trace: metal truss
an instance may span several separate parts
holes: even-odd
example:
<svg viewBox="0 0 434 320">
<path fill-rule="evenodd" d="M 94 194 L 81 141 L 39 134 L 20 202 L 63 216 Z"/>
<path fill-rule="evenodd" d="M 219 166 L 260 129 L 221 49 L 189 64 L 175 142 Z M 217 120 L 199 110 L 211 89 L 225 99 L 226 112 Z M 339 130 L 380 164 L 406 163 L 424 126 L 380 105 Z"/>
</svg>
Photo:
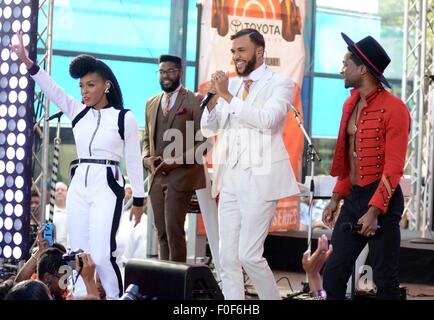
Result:
<svg viewBox="0 0 434 320">
<path fill-rule="evenodd" d="M 45 216 L 46 201 L 48 192 L 48 184 L 49 140 L 49 123 L 48 119 L 50 112 L 50 101 L 46 98 L 42 92 L 35 89 L 35 106 L 37 106 L 35 113 L 35 119 L 34 132 L 35 136 L 33 150 L 33 176 L 32 187 L 39 193 L 41 198 L 40 205 L 40 223 L 44 222 Z M 37 35 L 37 46 L 38 58 L 36 63 L 51 75 L 52 53 L 52 38 L 53 22 L 54 0 L 40 0 L 38 8 L 38 17 L 39 23 Z"/>
<path fill-rule="evenodd" d="M 421 230 L 425 237 L 425 232 L 432 225 L 433 177 L 433 127 L 434 85 L 431 85 L 430 76 L 434 73 L 433 66 L 434 0 L 405 0 L 404 25 L 403 67 L 402 86 L 402 98 L 410 109 L 412 119 L 411 126 L 411 133 L 406 164 L 405 173 L 411 176 L 412 195 L 406 205 L 406 211 L 409 215 L 409 230 Z"/>
</svg>

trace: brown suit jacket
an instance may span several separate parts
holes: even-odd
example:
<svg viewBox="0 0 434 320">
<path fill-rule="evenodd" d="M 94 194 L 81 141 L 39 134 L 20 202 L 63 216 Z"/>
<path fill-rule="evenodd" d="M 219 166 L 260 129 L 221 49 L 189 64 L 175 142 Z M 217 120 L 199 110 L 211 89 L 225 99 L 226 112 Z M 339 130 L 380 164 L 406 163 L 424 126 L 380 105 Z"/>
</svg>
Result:
<svg viewBox="0 0 434 320">
<path fill-rule="evenodd" d="M 200 105 L 201 97 L 185 88 L 181 88 L 179 92 L 172 110 L 169 114 L 168 124 L 167 129 L 177 129 L 182 133 L 183 141 L 183 153 L 184 163 L 182 166 L 175 169 L 168 174 L 167 178 L 176 191 L 188 191 L 205 188 L 206 184 L 205 175 L 205 169 L 204 165 L 196 162 L 195 152 L 205 140 L 201 136 L 200 123 L 202 112 Z M 144 138 L 142 154 L 143 159 L 150 156 L 155 156 L 155 130 L 158 110 L 160 107 L 163 92 L 150 98 L 147 102 L 145 110 L 145 123 Z M 188 137 L 189 141 L 187 141 L 187 122 L 194 122 L 194 135 L 192 136 L 193 132 L 190 132 Z M 152 188 L 153 175 L 149 174 L 148 186 L 148 190 Z M 201 138 L 201 141 L 192 141 L 198 132 Z M 195 159 L 194 163 L 185 163 L 187 159 Z"/>
</svg>

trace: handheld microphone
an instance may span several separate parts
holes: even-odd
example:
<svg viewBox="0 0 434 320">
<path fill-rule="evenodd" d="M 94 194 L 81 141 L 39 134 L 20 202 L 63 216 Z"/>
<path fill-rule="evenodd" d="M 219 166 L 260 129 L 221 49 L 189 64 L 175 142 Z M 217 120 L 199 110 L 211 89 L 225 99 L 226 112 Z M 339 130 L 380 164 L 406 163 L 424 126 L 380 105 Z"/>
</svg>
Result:
<svg viewBox="0 0 434 320">
<path fill-rule="evenodd" d="M 59 111 L 49 117 L 48 120 L 49 121 L 54 119 L 59 118 L 63 115 L 63 111 Z"/>
<path fill-rule="evenodd" d="M 359 224 L 355 224 L 350 222 L 345 222 L 340 225 L 340 230 L 343 232 L 357 232 L 361 230 L 363 225 Z"/>
<path fill-rule="evenodd" d="M 208 92 L 202 101 L 200 105 L 201 110 L 202 109 L 206 107 L 210 101 L 215 95 L 215 93 Z"/>
<path fill-rule="evenodd" d="M 122 296 L 119 300 L 140 300 L 141 295 L 140 295 L 138 286 L 134 284 L 130 284 L 123 295 Z"/>
<path fill-rule="evenodd" d="M 300 114 L 296 108 L 297 107 L 295 107 L 291 104 L 290 103 L 290 108 L 291 108 L 295 115 L 295 116 L 299 116 Z"/>
<path fill-rule="evenodd" d="M 349 222 L 345 222 L 340 225 L 340 230 L 343 232 L 353 232 L 355 233 L 361 231 L 361 230 L 363 226 L 362 224 L 356 224 Z M 380 226 L 377 226 L 377 230 L 381 229 L 380 228 Z"/>
</svg>

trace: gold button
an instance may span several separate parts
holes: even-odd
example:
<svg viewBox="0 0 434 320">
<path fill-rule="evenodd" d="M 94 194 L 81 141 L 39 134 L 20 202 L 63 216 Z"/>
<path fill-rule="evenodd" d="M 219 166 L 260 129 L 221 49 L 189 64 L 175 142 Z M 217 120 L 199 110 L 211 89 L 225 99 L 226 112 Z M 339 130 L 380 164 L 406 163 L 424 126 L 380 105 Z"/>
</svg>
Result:
<svg viewBox="0 0 434 320">
<path fill-rule="evenodd" d="M 362 137 L 360 140 L 359 138 L 359 142 L 363 142 L 363 141 Z"/>
<path fill-rule="evenodd" d="M 365 121 L 363 120 L 361 120 L 361 124 L 364 124 Z"/>
<path fill-rule="evenodd" d="M 378 118 L 378 121 L 381 122 L 382 120 L 382 118 Z"/>
<path fill-rule="evenodd" d="M 360 156 L 359 161 L 362 161 L 364 159 L 361 157 Z"/>
<path fill-rule="evenodd" d="M 379 132 L 380 130 L 380 128 L 376 128 L 376 131 Z"/>
<path fill-rule="evenodd" d="M 381 109 L 381 113 L 384 113 L 385 111 L 385 109 Z"/>
<path fill-rule="evenodd" d="M 360 166 L 360 170 L 363 170 L 363 166 Z"/>
<path fill-rule="evenodd" d="M 360 128 L 359 133 L 363 133 L 363 130 L 361 129 Z"/>
<path fill-rule="evenodd" d="M 375 166 L 378 168 L 380 168 L 380 165 L 378 164 Z"/>
<path fill-rule="evenodd" d="M 362 179 L 365 177 L 362 175 L 359 177 Z"/>
<path fill-rule="evenodd" d="M 381 156 L 377 156 L 377 159 L 381 159 Z"/>
<path fill-rule="evenodd" d="M 362 148 L 359 148 L 359 152 L 362 152 Z"/>
<path fill-rule="evenodd" d="M 378 147 L 375 149 L 380 150 L 380 146 L 376 146 Z"/>
<path fill-rule="evenodd" d="M 378 141 L 381 139 L 379 138 L 381 137 L 377 136 L 376 139 Z"/>
<path fill-rule="evenodd" d="M 377 177 L 379 177 L 379 174 L 374 175 Z"/>
<path fill-rule="evenodd" d="M 384 203 L 384 207 L 387 207 L 387 205 L 388 204 Z"/>
<path fill-rule="evenodd" d="M 366 112 L 363 113 L 366 117 L 368 113 Z"/>
</svg>

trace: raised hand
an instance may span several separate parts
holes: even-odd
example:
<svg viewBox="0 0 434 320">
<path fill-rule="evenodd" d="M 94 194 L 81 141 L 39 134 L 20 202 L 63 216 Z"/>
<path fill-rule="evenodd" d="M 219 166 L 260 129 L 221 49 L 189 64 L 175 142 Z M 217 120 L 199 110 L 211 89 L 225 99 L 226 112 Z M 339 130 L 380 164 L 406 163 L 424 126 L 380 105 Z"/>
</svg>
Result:
<svg viewBox="0 0 434 320">
<path fill-rule="evenodd" d="M 229 74 L 222 71 L 218 71 L 214 73 L 213 73 L 211 78 L 212 80 L 212 85 L 219 96 L 223 98 L 226 102 L 230 103 L 233 96 L 230 93 L 228 89 L 229 79 Z"/>
<path fill-rule="evenodd" d="M 29 59 L 28 55 L 23 42 L 23 32 L 19 30 L 16 34 L 16 35 L 18 39 L 18 43 L 14 44 L 11 43 L 9 46 L 10 50 L 15 53 L 22 62 L 26 65 L 27 69 L 31 68 L 33 64 L 33 61 Z"/>
<path fill-rule="evenodd" d="M 44 228 L 40 227 L 39 227 L 37 231 L 37 240 L 38 250 L 39 256 L 44 252 L 50 247 L 50 243 L 48 239 L 43 238 L 43 234 Z"/>
<path fill-rule="evenodd" d="M 302 260 L 303 269 L 309 274 L 314 275 L 320 272 L 324 264 L 329 257 L 332 252 L 332 244 L 328 245 L 328 240 L 326 235 L 322 235 L 322 236 L 318 238 L 318 244 L 317 248 L 311 256 L 311 252 L 309 250 L 304 253 Z"/>
</svg>

